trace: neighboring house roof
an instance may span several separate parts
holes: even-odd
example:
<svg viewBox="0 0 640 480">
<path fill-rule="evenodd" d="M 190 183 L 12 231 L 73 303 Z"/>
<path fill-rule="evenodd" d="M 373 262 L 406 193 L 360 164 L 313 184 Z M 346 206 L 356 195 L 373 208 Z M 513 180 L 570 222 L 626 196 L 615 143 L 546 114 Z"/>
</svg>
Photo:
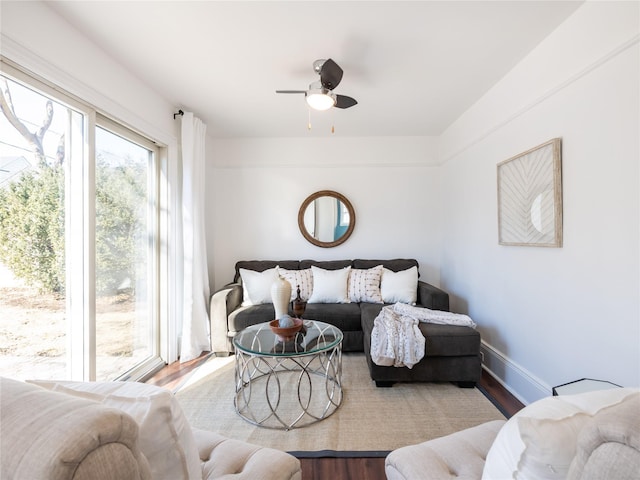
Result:
<svg viewBox="0 0 640 480">
<path fill-rule="evenodd" d="M 0 187 L 7 185 L 13 180 L 18 178 L 21 173 L 32 168 L 31 163 L 23 156 L 7 156 L 3 157 L 0 157 Z"/>
</svg>

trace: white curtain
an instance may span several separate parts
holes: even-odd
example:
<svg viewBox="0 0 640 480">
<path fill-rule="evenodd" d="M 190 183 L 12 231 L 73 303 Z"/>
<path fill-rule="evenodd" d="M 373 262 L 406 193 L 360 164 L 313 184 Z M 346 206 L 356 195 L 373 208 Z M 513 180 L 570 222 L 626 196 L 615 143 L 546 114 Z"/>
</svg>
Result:
<svg viewBox="0 0 640 480">
<path fill-rule="evenodd" d="M 208 307 L 207 309 L 210 292 L 206 252 L 204 207 L 205 203 L 205 145 L 206 125 L 191 112 L 185 112 L 182 118 L 182 132 L 181 139 L 183 180 L 182 185 L 182 222 L 184 265 L 184 278 L 182 335 L 179 361 L 184 362 L 198 357 L 202 351 L 210 351 Z"/>
</svg>

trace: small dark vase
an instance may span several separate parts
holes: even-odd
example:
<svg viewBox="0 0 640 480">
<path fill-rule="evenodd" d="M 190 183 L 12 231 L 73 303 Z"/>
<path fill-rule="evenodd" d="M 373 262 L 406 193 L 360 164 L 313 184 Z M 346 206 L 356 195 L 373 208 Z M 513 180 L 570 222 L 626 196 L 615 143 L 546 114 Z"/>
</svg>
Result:
<svg viewBox="0 0 640 480">
<path fill-rule="evenodd" d="M 297 294 L 296 298 L 292 302 L 292 309 L 294 314 L 296 318 L 301 318 L 305 311 L 307 302 L 302 300 L 300 296 L 300 288 L 298 284 L 297 289 Z"/>
</svg>

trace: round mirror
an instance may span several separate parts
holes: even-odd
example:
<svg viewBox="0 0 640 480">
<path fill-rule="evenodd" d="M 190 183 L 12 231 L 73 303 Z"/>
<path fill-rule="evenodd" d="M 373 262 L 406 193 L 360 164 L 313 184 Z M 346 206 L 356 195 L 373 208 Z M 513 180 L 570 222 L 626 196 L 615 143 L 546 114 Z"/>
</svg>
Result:
<svg viewBox="0 0 640 480">
<path fill-rule="evenodd" d="M 298 222 L 301 233 L 311 243 L 317 246 L 327 248 L 339 245 L 346 241 L 353 232 L 355 225 L 355 212 L 350 202 L 342 195 L 334 191 L 324 190 L 310 195 L 301 205 L 298 216 Z"/>
</svg>

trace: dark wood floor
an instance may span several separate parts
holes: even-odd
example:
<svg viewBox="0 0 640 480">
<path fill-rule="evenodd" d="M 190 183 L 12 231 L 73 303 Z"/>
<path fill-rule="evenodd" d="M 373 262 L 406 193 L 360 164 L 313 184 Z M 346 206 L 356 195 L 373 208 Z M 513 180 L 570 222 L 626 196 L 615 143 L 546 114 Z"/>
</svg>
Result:
<svg viewBox="0 0 640 480">
<path fill-rule="evenodd" d="M 318 458 L 310 459 L 306 458 L 300 459 L 302 468 L 302 480 L 387 480 L 384 471 L 384 458 L 365 458 Z M 479 386 L 508 418 L 525 407 L 497 381 L 484 370 Z M 185 376 L 207 360 L 208 355 L 204 354 L 199 358 L 183 364 L 177 362 L 167 366 L 146 382 L 171 389 L 178 386 Z"/>
</svg>

